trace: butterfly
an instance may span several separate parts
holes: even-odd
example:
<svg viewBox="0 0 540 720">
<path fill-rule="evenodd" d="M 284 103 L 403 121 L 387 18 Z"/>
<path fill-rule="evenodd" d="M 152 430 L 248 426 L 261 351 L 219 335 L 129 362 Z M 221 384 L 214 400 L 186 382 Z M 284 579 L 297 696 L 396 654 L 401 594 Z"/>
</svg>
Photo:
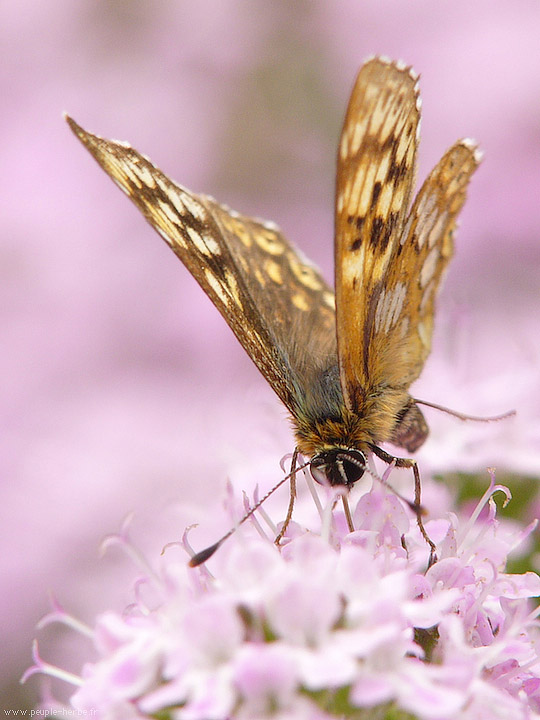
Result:
<svg viewBox="0 0 540 720">
<path fill-rule="evenodd" d="M 415 474 L 416 501 L 419 506 L 420 480 L 415 460 L 392 457 L 379 446 L 388 441 L 412 454 L 424 443 L 429 431 L 418 402 L 409 393 L 409 386 L 419 376 L 430 351 L 436 293 L 453 252 L 453 235 L 471 177 L 481 157 L 473 141 L 459 140 L 444 154 L 413 199 L 420 123 L 418 76 L 402 63 L 376 57 L 367 61 L 358 72 L 347 109 L 338 150 L 335 207 L 335 293 L 319 272 L 283 235 L 275 224 L 243 216 L 209 196 L 194 193 L 174 182 L 128 144 L 104 139 L 86 132 L 72 118 L 66 118 L 74 133 L 118 186 L 125 192 L 189 270 L 223 316 L 234 334 L 290 413 L 296 440 L 296 454 L 308 457 L 314 478 L 332 485 L 352 486 L 366 471 L 369 451 L 397 466 L 412 468 Z"/>
</svg>

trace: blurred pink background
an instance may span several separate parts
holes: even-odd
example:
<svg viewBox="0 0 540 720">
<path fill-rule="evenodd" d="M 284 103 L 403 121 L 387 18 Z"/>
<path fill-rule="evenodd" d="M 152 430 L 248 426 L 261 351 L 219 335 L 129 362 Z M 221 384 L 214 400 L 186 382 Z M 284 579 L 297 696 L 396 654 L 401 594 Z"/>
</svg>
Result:
<svg viewBox="0 0 540 720">
<path fill-rule="evenodd" d="M 50 589 L 73 614 L 90 623 L 98 610 L 126 603 L 129 568 L 114 554 L 98 559 L 98 543 L 134 509 L 139 544 L 156 555 L 165 542 L 179 538 L 186 524 L 201 522 L 200 538 L 216 536 L 209 519 L 221 505 L 226 479 L 231 476 L 240 487 L 266 486 L 280 477 L 279 458 L 294 447 L 283 410 L 197 284 L 70 133 L 61 116 L 66 110 L 88 130 L 128 141 L 186 187 L 211 194 L 244 213 L 272 219 L 332 278 L 332 230 L 335 152 L 345 107 L 356 71 L 366 56 L 377 53 L 404 60 L 421 73 L 423 115 L 419 181 L 458 137 L 478 139 L 486 157 L 474 179 L 457 237 L 457 252 L 440 300 L 434 351 L 414 391 L 417 396 L 477 415 L 518 408 L 516 420 L 487 426 L 466 425 L 426 410 L 433 435 L 419 455 L 425 470 L 463 469 L 481 472 L 487 464 L 536 475 L 539 460 L 540 260 L 540 7 L 537 0 L 408 0 L 356 0 L 295 2 L 209 0 L 199 3 L 73 0 L 5 0 L 0 6 L 1 140 L 1 423 L 1 679 L 0 707 L 19 708 L 36 701 L 39 684 L 34 678 L 21 689 L 17 680 L 28 665 L 35 624 L 47 610 Z M 42 654 L 78 673 L 77 648 L 69 633 L 49 628 L 39 633 Z M 258 467 L 273 469 L 272 478 L 261 478 Z"/>
</svg>

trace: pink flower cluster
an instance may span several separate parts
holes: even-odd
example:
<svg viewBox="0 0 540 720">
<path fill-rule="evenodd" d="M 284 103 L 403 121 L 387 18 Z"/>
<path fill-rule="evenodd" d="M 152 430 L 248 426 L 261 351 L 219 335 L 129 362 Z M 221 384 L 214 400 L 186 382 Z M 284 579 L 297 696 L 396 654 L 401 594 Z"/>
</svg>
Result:
<svg viewBox="0 0 540 720">
<path fill-rule="evenodd" d="M 136 602 L 122 615 L 110 611 L 100 616 L 91 632 L 98 659 L 85 665 L 80 677 L 71 676 L 43 661 L 35 650 L 35 666 L 28 671 L 60 676 L 78 685 L 71 699 L 72 708 L 109 720 L 158 717 L 185 720 L 315 719 L 340 717 L 402 717 L 406 713 L 424 719 L 540 718 L 540 660 L 537 649 L 537 611 L 532 610 L 528 599 L 540 595 L 540 578 L 534 573 L 514 575 L 504 573 L 507 556 L 532 530 L 534 525 L 512 534 L 497 520 L 492 495 L 507 490 L 492 483 L 470 519 L 462 522 L 454 515 L 427 523 L 428 532 L 437 545 L 438 561 L 426 570 L 428 550 L 417 528 L 395 496 L 377 484 L 359 502 L 354 513 L 355 533 L 340 532 L 339 517 L 307 532 L 294 525 L 286 544 L 278 550 L 269 539 L 243 528 L 212 557 L 212 574 L 205 568 L 190 569 L 174 548 L 166 548 L 159 573 L 147 568 L 145 579 L 137 583 Z M 74 623 L 59 607 L 50 617 Z M 134 550 L 126 533 L 117 537 L 133 554 Z"/>
</svg>

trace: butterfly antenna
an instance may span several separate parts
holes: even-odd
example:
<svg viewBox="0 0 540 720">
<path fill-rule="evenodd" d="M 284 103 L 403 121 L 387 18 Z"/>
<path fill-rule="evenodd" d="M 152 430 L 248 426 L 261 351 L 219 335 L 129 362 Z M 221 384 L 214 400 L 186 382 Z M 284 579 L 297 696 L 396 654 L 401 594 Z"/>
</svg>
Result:
<svg viewBox="0 0 540 720">
<path fill-rule="evenodd" d="M 226 533 L 214 544 L 193 555 L 188 563 L 190 567 L 196 567 L 206 562 L 235 531 L 254 514 L 257 510 L 272 494 L 288 480 L 294 476 L 299 471 L 310 465 L 309 461 L 299 466 L 286 475 L 260 499 L 247 511 L 237 524 Z"/>
<path fill-rule="evenodd" d="M 415 398 L 415 403 L 433 408 L 439 410 L 457 418 L 462 421 L 491 422 L 499 421 L 516 415 L 516 410 L 511 410 L 499 415 L 483 417 L 464 414 L 432 402 L 420 400 Z"/>
</svg>

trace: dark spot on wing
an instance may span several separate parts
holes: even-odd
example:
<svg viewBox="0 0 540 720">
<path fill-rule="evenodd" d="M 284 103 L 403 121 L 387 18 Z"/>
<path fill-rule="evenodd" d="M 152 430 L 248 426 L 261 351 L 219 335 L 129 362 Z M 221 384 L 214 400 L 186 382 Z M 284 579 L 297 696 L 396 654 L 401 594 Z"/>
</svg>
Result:
<svg viewBox="0 0 540 720">
<path fill-rule="evenodd" d="M 383 237 L 385 230 L 385 224 L 384 220 L 380 216 L 376 216 L 373 221 L 371 235 L 370 239 L 372 246 L 378 249 L 385 249 L 381 246 L 383 241 Z"/>
<path fill-rule="evenodd" d="M 410 170 L 410 167 L 407 162 L 406 157 L 404 157 L 401 162 L 397 163 L 394 158 L 390 165 L 387 176 L 387 181 L 396 184 L 400 181 L 407 175 Z"/>
<path fill-rule="evenodd" d="M 373 205 L 375 205 L 380 195 L 382 188 L 382 182 L 378 181 L 374 183 L 372 194 L 372 199 Z"/>
<path fill-rule="evenodd" d="M 363 353 L 364 373 L 366 377 L 369 377 L 369 360 L 370 342 L 372 331 L 378 300 L 383 286 L 381 282 L 375 284 L 369 300 L 369 305 L 365 324 L 363 330 Z"/>
<path fill-rule="evenodd" d="M 347 219 L 347 223 L 350 225 L 354 224 L 359 231 L 361 231 L 365 218 L 364 216 L 352 215 L 348 215 Z"/>
<path fill-rule="evenodd" d="M 373 219 L 372 230 L 370 240 L 373 247 L 377 249 L 378 252 L 384 252 L 388 245 L 393 235 L 398 218 L 398 213 L 390 213 L 386 220 L 378 216 Z"/>
<path fill-rule="evenodd" d="M 350 246 L 350 251 L 355 252 L 361 247 L 363 238 L 362 237 L 362 228 L 366 217 L 361 216 L 349 215 L 347 221 L 350 225 L 354 224 L 359 232 L 357 236 L 353 241 Z"/>
</svg>

